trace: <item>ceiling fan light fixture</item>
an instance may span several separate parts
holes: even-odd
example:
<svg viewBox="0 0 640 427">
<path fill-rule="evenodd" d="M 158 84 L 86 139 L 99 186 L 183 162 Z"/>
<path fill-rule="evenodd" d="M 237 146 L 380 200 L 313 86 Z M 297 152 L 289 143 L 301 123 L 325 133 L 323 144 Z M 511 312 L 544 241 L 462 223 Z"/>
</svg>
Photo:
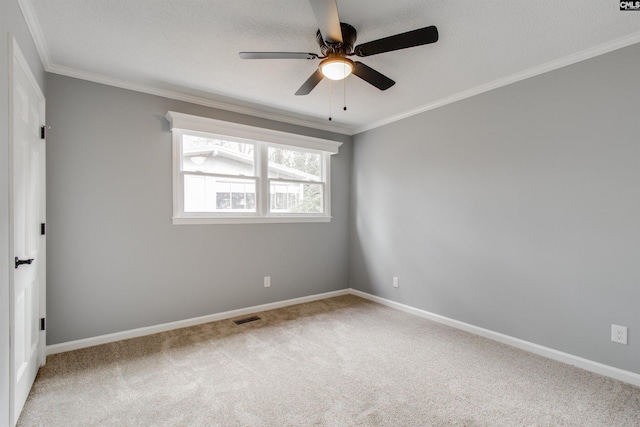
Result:
<svg viewBox="0 0 640 427">
<path fill-rule="evenodd" d="M 331 57 L 322 61 L 319 68 L 324 76 L 325 77 L 332 80 L 341 80 L 345 78 L 352 73 L 354 69 L 354 65 L 353 61 L 343 57 Z"/>
</svg>

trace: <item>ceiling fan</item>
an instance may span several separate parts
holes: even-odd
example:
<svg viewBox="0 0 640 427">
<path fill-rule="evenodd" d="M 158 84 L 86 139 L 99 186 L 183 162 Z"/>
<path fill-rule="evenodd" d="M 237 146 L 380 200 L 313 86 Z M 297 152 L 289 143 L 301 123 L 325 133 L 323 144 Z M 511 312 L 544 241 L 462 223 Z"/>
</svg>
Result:
<svg viewBox="0 0 640 427">
<path fill-rule="evenodd" d="M 430 26 L 368 42 L 354 47 L 357 36 L 356 28 L 346 23 L 340 22 L 337 7 L 336 0 L 310 0 L 311 5 L 319 28 L 316 34 L 316 38 L 322 54 L 295 52 L 239 52 L 240 58 L 245 59 L 322 59 L 317 70 L 308 78 L 295 94 L 300 95 L 308 95 L 324 77 L 334 80 L 342 80 L 352 73 L 362 79 L 381 90 L 385 90 L 396 84 L 393 80 L 362 63 L 348 58 L 350 56 L 366 57 L 386 52 L 434 43 L 438 40 L 438 32 L 436 26 Z"/>
</svg>

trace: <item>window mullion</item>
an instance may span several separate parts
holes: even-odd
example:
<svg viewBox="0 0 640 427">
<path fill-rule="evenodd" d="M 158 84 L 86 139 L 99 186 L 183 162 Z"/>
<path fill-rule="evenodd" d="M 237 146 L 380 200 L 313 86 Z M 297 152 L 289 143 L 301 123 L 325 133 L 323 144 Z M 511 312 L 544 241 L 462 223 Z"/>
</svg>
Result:
<svg viewBox="0 0 640 427">
<path fill-rule="evenodd" d="M 323 184 L 323 215 L 329 215 L 331 211 L 331 180 L 330 157 L 330 153 L 322 153 L 322 160 L 321 167 L 322 169 L 321 173 Z"/>
<path fill-rule="evenodd" d="M 183 215 L 184 213 L 184 176 L 182 173 L 182 132 L 178 131 L 174 131 L 172 137 L 173 170 L 178 172 L 173 174 L 173 210 L 174 214 Z"/>
<path fill-rule="evenodd" d="M 268 172 L 268 148 L 266 143 L 258 142 L 256 153 L 257 155 L 256 164 L 258 180 L 258 200 L 259 216 L 267 216 L 269 212 L 269 202 L 270 196 Z"/>
</svg>

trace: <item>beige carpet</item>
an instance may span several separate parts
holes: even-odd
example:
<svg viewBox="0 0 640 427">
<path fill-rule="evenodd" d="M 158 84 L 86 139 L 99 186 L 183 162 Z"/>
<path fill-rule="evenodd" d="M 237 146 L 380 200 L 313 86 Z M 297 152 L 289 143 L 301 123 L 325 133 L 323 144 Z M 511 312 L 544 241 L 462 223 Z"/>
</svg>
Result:
<svg viewBox="0 0 640 427">
<path fill-rule="evenodd" d="M 18 426 L 369 426 L 640 426 L 640 389 L 625 384 L 351 296 L 345 296 L 257 314 L 263 319 L 239 326 L 228 320 L 51 356 L 38 375 Z"/>
</svg>

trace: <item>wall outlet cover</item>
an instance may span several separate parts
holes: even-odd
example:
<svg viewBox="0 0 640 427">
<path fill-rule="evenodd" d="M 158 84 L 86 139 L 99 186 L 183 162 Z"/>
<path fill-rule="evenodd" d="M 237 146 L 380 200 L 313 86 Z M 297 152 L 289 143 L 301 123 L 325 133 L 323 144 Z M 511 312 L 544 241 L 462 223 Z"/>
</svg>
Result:
<svg viewBox="0 0 640 427">
<path fill-rule="evenodd" d="M 622 344 L 627 345 L 627 327 L 618 325 L 612 324 L 611 331 L 611 341 Z"/>
</svg>

